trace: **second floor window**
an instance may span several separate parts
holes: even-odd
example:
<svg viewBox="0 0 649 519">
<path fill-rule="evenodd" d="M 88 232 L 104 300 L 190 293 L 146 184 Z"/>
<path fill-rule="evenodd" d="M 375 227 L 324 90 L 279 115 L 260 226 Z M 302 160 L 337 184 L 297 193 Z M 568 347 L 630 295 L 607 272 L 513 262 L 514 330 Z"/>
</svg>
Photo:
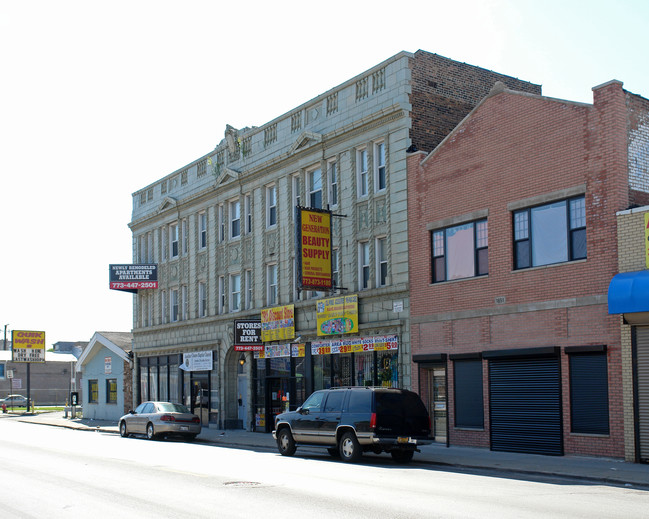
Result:
<svg viewBox="0 0 649 519">
<path fill-rule="evenodd" d="M 432 252 L 433 260 L 432 271 L 433 283 L 480 276 L 488 274 L 488 232 L 487 219 L 437 230 L 432 232 Z"/>
<path fill-rule="evenodd" d="M 359 245 L 359 287 L 361 290 L 370 288 L 370 259 L 369 242 L 360 242 Z"/>
<path fill-rule="evenodd" d="M 277 268 L 277 264 L 272 264 L 267 266 L 267 304 L 272 305 L 277 304 L 278 300 L 278 289 Z"/>
<path fill-rule="evenodd" d="M 241 278 L 240 274 L 230 275 L 230 311 L 235 312 L 241 310 Z"/>
<path fill-rule="evenodd" d="M 275 185 L 267 187 L 266 199 L 267 203 L 267 227 L 274 227 L 277 223 L 277 205 L 276 188 Z"/>
<path fill-rule="evenodd" d="M 170 234 L 170 258 L 177 258 L 179 254 L 179 243 L 178 224 L 173 224 L 169 226 Z"/>
<path fill-rule="evenodd" d="M 587 255 L 586 230 L 585 197 L 581 196 L 544 205 L 520 210 L 513 213 L 514 225 L 514 261 L 515 269 L 521 269 L 581 259 L 585 259 Z"/>
<path fill-rule="evenodd" d="M 357 152 L 357 191 L 358 197 L 363 197 L 368 195 L 369 186 L 368 183 L 368 170 L 367 151 L 364 149 Z"/>
<path fill-rule="evenodd" d="M 198 286 L 198 313 L 199 317 L 205 317 L 207 314 L 207 290 L 206 283 L 200 282 Z"/>
<path fill-rule="evenodd" d="M 311 208 L 322 208 L 322 175 L 320 169 L 316 169 L 308 173 L 309 183 L 309 203 Z"/>
<path fill-rule="evenodd" d="M 170 321 L 175 322 L 179 320 L 179 298 L 178 289 L 172 289 L 170 292 L 171 303 L 170 306 Z"/>
<path fill-rule="evenodd" d="M 329 203 L 331 207 L 336 207 L 338 204 L 338 162 L 330 162 L 329 165 Z"/>
<path fill-rule="evenodd" d="M 376 264 L 377 286 L 379 287 L 386 286 L 387 282 L 388 269 L 387 250 L 387 239 L 384 237 L 376 239 Z"/>
<path fill-rule="evenodd" d="M 375 147 L 374 164 L 375 162 L 375 190 L 378 191 L 384 190 L 386 187 L 386 176 L 385 153 L 385 143 L 378 143 Z"/>
<path fill-rule="evenodd" d="M 206 213 L 199 213 L 199 245 L 200 249 L 206 248 L 207 244 L 207 217 Z"/>
<path fill-rule="evenodd" d="M 245 223 L 245 233 L 248 234 L 252 233 L 252 206 L 251 195 L 247 194 L 244 199 Z"/>
</svg>

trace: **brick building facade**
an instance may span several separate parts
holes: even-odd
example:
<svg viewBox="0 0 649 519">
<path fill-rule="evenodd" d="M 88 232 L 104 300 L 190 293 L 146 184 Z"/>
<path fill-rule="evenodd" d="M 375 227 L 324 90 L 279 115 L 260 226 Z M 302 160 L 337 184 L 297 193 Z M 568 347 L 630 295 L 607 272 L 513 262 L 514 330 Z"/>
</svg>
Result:
<svg viewBox="0 0 649 519">
<path fill-rule="evenodd" d="M 593 89 L 594 104 L 583 104 L 516 92 L 499 85 L 428 155 L 413 152 L 408 159 L 408 181 L 411 325 L 414 386 L 428 403 L 436 425 L 436 437 L 454 445 L 484 446 L 499 450 L 560 455 L 564 453 L 623 457 L 625 426 L 623 410 L 622 359 L 619 318 L 608 314 L 606 294 L 609 281 L 617 272 L 616 212 L 647 201 L 647 170 L 634 170 L 631 159 L 634 119 L 646 116 L 646 99 L 624 91 L 620 82 L 612 81 Z"/>
</svg>

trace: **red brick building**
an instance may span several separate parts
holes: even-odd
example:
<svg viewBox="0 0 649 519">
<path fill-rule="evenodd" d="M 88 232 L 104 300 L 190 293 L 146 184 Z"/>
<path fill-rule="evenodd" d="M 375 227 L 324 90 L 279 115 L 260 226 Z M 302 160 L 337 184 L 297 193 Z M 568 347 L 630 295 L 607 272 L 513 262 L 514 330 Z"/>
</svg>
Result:
<svg viewBox="0 0 649 519">
<path fill-rule="evenodd" d="M 594 88 L 594 104 L 583 104 L 507 90 L 501 83 L 429 154 L 411 153 L 408 158 L 409 241 L 413 386 L 429 405 L 437 439 L 453 445 L 482 446 L 497 450 L 558 455 L 571 454 L 624 457 L 620 318 L 607 313 L 607 288 L 617 269 L 616 212 L 649 202 L 647 179 L 634 173 L 629 160 L 630 134 L 638 117 L 646 115 L 646 100 L 623 90 L 621 82 L 613 81 Z"/>
</svg>

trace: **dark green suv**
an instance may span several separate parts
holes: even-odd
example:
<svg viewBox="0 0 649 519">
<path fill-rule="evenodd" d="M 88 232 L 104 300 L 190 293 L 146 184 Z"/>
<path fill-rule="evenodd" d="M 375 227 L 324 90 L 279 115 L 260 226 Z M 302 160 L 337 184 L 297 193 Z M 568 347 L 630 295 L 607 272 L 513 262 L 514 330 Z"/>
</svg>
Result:
<svg viewBox="0 0 649 519">
<path fill-rule="evenodd" d="M 375 387 L 344 387 L 317 391 L 310 395 L 301 407 L 294 411 L 282 413 L 276 416 L 273 434 L 282 455 L 292 456 L 299 445 L 319 446 L 326 447 L 332 456 L 339 456 L 344 462 L 357 462 L 364 452 L 389 452 L 397 462 L 409 462 L 420 445 L 432 443 L 429 414 L 417 393 L 402 389 Z"/>
</svg>

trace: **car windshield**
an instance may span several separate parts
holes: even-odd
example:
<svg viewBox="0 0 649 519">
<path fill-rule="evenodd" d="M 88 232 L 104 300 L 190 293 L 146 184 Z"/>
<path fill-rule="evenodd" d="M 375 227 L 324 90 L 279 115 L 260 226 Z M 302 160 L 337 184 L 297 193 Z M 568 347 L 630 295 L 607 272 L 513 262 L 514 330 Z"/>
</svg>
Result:
<svg viewBox="0 0 649 519">
<path fill-rule="evenodd" d="M 167 412 L 186 413 L 190 413 L 189 409 L 183 405 L 171 403 L 164 402 L 162 403 L 158 403 L 157 405 L 159 412 Z"/>
</svg>

